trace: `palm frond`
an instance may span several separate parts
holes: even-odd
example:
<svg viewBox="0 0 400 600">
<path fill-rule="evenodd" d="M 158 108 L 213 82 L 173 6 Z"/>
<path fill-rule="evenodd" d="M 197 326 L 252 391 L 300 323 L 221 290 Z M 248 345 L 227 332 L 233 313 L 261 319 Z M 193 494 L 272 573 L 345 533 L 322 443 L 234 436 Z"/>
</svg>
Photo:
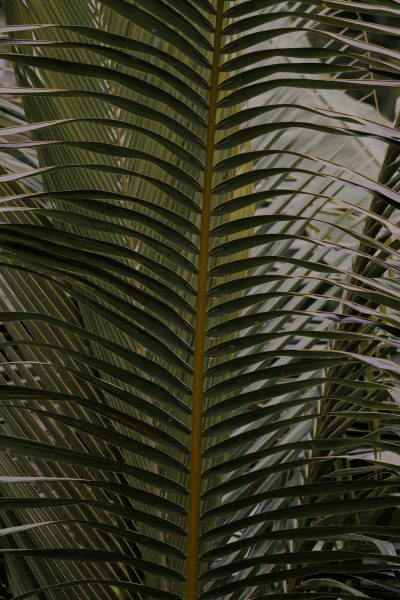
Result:
<svg viewBox="0 0 400 600">
<path fill-rule="evenodd" d="M 398 322 L 398 123 L 391 125 L 369 101 L 376 90 L 398 90 L 400 54 L 391 43 L 399 33 L 398 2 L 280 1 L 77 0 L 13 2 L 3 1 L 7 23 L 2 29 L 3 58 L 13 64 L 18 84 L 4 86 L 0 150 L 6 156 L 0 182 L 2 188 L 0 239 L 2 278 L 1 308 L 1 493 L 3 550 L 12 598 L 162 599 L 368 598 L 367 586 L 397 589 L 398 491 Z M 6 100 L 22 97 L 27 120 Z"/>
</svg>

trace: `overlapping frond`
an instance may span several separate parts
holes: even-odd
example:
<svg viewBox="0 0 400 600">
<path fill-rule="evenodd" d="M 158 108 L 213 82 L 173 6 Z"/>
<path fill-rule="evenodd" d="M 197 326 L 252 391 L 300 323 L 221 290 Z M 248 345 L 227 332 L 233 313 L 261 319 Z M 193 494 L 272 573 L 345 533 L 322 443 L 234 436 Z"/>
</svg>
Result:
<svg viewBox="0 0 400 600">
<path fill-rule="evenodd" d="M 13 598 L 155 598 L 159 599 L 354 598 L 371 579 L 374 586 L 395 587 L 399 468 L 395 461 L 399 409 L 398 322 L 398 174 L 399 132 L 367 102 L 373 91 L 399 88 L 400 56 L 390 42 L 400 34 L 398 2 L 224 0 L 64 0 L 57 2 L 3 0 L 8 24 L 2 30 L 3 58 L 14 64 L 18 85 L 1 88 L 3 98 L 23 98 L 27 122 L 18 114 L 2 123 L 0 152 L 19 161 L 0 174 L 1 202 L 0 248 L 2 273 L 1 312 L 1 494 L 3 547 Z"/>
</svg>

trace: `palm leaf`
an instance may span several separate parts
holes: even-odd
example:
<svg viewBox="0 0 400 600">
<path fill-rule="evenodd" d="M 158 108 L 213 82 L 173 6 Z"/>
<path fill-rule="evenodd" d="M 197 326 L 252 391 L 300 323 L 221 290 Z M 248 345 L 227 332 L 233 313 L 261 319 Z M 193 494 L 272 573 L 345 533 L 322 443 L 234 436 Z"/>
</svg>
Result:
<svg viewBox="0 0 400 600">
<path fill-rule="evenodd" d="M 1 264 L 2 373 L 1 496 L 5 560 L 13 598 L 229 598 L 347 598 L 363 596 L 368 583 L 395 588 L 399 464 L 395 463 L 398 409 L 398 210 L 397 159 L 400 132 L 366 102 L 349 95 L 398 88 L 399 55 L 390 43 L 398 34 L 397 2 L 353 2 L 199 1 L 107 0 L 16 3 L 4 0 L 3 58 L 14 65 L 18 85 L 1 88 L 6 108 L 16 96 L 23 99 L 26 117 L 10 110 L 2 123 L 0 148 L 5 158 L 2 185 Z"/>
</svg>

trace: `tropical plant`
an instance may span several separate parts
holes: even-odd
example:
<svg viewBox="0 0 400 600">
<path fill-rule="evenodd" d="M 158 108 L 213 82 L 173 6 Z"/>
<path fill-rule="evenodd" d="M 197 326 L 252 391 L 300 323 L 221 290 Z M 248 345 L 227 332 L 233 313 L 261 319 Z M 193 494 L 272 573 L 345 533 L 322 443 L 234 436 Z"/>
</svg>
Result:
<svg viewBox="0 0 400 600">
<path fill-rule="evenodd" d="M 304 0 L 295 3 L 270 0 L 2 0 L 6 23 L 1 29 L 2 58 L 13 65 L 18 86 L 3 83 L 0 115 L 1 189 L 1 389 L 0 476 L 1 538 L 8 598 L 50 600 L 207 599 L 331 600 L 398 597 L 399 481 L 398 440 L 399 390 L 399 130 L 380 114 L 376 91 L 399 89 L 400 53 L 394 48 L 400 31 L 400 9 L 398 0 Z"/>
</svg>

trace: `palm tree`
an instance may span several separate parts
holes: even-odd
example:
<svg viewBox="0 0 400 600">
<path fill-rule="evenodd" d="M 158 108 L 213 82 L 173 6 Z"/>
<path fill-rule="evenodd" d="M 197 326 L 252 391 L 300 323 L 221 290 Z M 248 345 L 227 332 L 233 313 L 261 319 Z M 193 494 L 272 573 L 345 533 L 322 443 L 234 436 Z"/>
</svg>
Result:
<svg viewBox="0 0 400 600">
<path fill-rule="evenodd" d="M 3 59 L 13 65 L 17 84 L 4 83 L 1 98 L 1 374 L 1 530 L 7 598 L 51 600 L 180 600 L 337 600 L 398 597 L 399 481 L 398 440 L 399 390 L 399 131 L 380 111 L 378 93 L 399 88 L 400 55 L 394 42 L 400 31 L 400 8 L 397 0 L 308 0 L 284 2 L 273 0 L 3 0 L 6 22 L 2 29 Z"/>
</svg>

